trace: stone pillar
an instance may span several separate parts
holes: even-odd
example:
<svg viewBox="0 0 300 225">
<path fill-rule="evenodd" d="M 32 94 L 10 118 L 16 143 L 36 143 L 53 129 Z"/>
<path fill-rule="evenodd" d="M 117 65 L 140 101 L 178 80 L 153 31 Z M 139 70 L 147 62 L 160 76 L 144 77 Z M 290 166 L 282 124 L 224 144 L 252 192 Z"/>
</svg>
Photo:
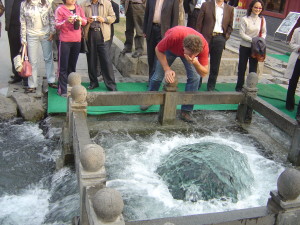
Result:
<svg viewBox="0 0 300 225">
<path fill-rule="evenodd" d="M 105 187 L 106 179 L 106 173 L 104 164 L 105 162 L 105 155 L 104 151 L 102 147 L 96 144 L 87 144 L 79 153 L 79 157 L 80 161 L 79 161 L 77 166 L 76 166 L 80 191 L 80 225 L 90 225 L 89 220 L 90 215 L 88 215 L 88 209 L 90 206 L 86 204 L 87 193 L 87 189 L 91 187 L 95 190 L 101 189 Z"/>
<path fill-rule="evenodd" d="M 159 117 L 159 121 L 162 125 L 173 124 L 174 124 L 175 118 L 176 118 L 176 114 L 177 100 L 176 102 L 177 96 L 177 89 L 178 81 L 177 77 L 175 77 L 175 81 L 172 83 L 166 83 L 163 88 L 163 89 L 165 92 L 163 105 L 160 106 Z"/>
<path fill-rule="evenodd" d="M 97 225 L 126 225 L 123 218 L 122 213 L 124 206 L 123 200 L 121 194 L 117 191 L 113 189 L 109 188 L 104 188 L 100 190 L 98 190 L 94 195 L 92 190 L 88 190 L 88 195 L 86 199 L 86 203 L 88 207 L 89 218 L 90 224 Z"/>
<path fill-rule="evenodd" d="M 247 103 L 247 99 L 250 98 L 254 98 L 257 96 L 258 88 L 256 88 L 256 86 L 258 82 L 258 77 L 256 73 L 252 72 L 247 76 L 246 83 L 243 88 L 243 92 L 245 96 L 244 100 L 243 102 L 239 104 L 237 112 L 237 120 L 241 123 L 251 123 L 253 110 Z"/>
<path fill-rule="evenodd" d="M 298 126 L 295 130 L 292 139 L 292 141 L 288 156 L 288 160 L 294 164 L 292 165 L 299 166 L 300 166 L 300 127 L 298 124 Z"/>
<path fill-rule="evenodd" d="M 276 221 L 275 225 L 300 225 L 300 171 L 295 169 L 291 169 L 289 168 L 284 171 L 279 177 L 277 181 L 277 187 L 278 191 L 271 191 L 270 193 L 271 197 L 268 201 L 267 207 L 270 213 L 277 214 Z"/>
</svg>

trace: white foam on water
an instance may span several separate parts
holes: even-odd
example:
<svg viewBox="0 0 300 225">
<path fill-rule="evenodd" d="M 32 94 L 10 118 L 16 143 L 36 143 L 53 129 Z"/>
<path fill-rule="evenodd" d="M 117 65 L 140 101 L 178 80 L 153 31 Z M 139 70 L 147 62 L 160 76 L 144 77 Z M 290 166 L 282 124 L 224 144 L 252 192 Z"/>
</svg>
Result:
<svg viewBox="0 0 300 225">
<path fill-rule="evenodd" d="M 118 169 L 116 163 L 111 166 L 109 173 L 114 174 L 112 179 L 108 181 L 107 185 L 117 189 L 123 194 L 123 197 L 129 206 L 125 206 L 132 210 L 135 206 L 130 204 L 138 204 L 131 214 L 136 214 L 130 219 L 139 220 L 157 218 L 172 216 L 177 216 L 216 212 L 261 206 L 266 205 L 270 190 L 276 189 L 277 178 L 284 169 L 284 167 L 258 154 L 254 146 L 250 144 L 246 145 L 234 136 L 224 138 L 218 135 L 201 137 L 197 135 L 192 135 L 188 137 L 181 135 L 175 135 L 171 137 L 157 133 L 149 139 L 138 144 L 131 140 L 131 144 L 125 143 L 120 143 L 108 149 L 106 149 L 109 161 L 112 156 L 116 161 L 120 161 L 122 169 Z M 170 193 L 166 184 L 155 171 L 161 163 L 162 158 L 167 155 L 175 148 L 182 146 L 202 142 L 211 142 L 226 145 L 246 155 L 250 164 L 250 168 L 254 176 L 254 182 L 249 194 L 245 195 L 241 194 L 237 203 L 233 203 L 230 199 L 213 199 L 208 201 L 188 202 L 174 199 Z M 118 153 L 109 157 L 111 151 Z M 139 147 L 133 150 L 134 145 Z"/>
<path fill-rule="evenodd" d="M 49 205 L 48 200 L 50 196 L 49 191 L 36 186 L 23 191 L 20 195 L 6 195 L 0 198 L 0 217 L 3 225 L 11 224 L 18 225 L 40 225 L 44 220 L 45 215 L 48 211 L 48 207 Z"/>
</svg>

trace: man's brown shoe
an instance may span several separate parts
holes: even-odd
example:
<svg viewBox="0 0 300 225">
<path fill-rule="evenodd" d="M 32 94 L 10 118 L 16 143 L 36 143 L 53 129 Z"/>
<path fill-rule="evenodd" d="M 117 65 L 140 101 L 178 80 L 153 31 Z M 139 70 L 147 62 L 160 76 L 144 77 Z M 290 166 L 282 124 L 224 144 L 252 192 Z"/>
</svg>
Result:
<svg viewBox="0 0 300 225">
<path fill-rule="evenodd" d="M 153 105 L 141 105 L 140 108 L 141 111 L 145 111 L 150 107 Z"/>
<path fill-rule="evenodd" d="M 191 112 L 185 111 L 181 111 L 180 116 L 179 118 L 185 122 L 192 123 L 196 123 L 196 120 L 191 116 Z"/>
</svg>

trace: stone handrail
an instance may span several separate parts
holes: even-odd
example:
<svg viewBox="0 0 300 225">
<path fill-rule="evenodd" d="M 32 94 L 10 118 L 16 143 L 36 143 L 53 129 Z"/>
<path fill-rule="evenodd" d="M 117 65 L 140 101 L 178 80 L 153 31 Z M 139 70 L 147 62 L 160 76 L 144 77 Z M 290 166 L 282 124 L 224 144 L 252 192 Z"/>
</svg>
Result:
<svg viewBox="0 0 300 225">
<path fill-rule="evenodd" d="M 81 206 L 80 207 L 80 224 L 84 225 L 97 224 L 121 225 L 125 224 L 123 217 L 122 214 L 124 204 L 120 193 L 115 190 L 106 187 L 106 174 L 104 165 L 105 159 L 105 153 L 101 146 L 91 143 L 86 119 L 87 105 L 107 105 L 150 104 L 161 104 L 159 117 L 162 124 L 174 122 L 176 114 L 176 104 L 214 104 L 239 103 L 239 108 L 237 114 L 237 119 L 244 123 L 251 122 L 253 109 L 260 110 L 257 103 L 257 87 L 256 89 L 257 78 L 256 74 L 250 74 L 242 93 L 208 93 L 188 92 L 180 93 L 176 92 L 176 86 L 168 85 L 164 87 L 164 92 L 124 93 L 120 92 L 108 93 L 92 93 L 88 94 L 85 88 L 81 84 L 80 75 L 74 73 L 69 76 L 68 99 L 68 110 L 67 117 L 69 133 L 70 146 L 72 147 L 75 157 L 76 170 L 80 189 Z M 250 221 L 255 219 L 257 224 L 280 224 L 284 225 L 289 224 L 297 225 L 300 217 L 300 172 L 294 169 L 288 169 L 278 178 L 278 191 L 272 191 L 266 210 L 260 209 L 264 213 L 256 214 L 250 218 L 240 218 L 236 217 L 225 221 L 218 222 L 211 218 L 213 224 L 236 224 L 235 221 Z M 126 223 L 127 224 L 157 224 L 155 225 L 170 223 L 167 219 L 161 219 L 160 222 L 143 221 L 131 222 Z M 294 155 L 299 151 L 299 138 L 295 148 Z M 262 102 L 260 106 L 263 110 L 267 106 Z M 138 101 L 131 96 L 139 96 Z M 175 225 L 174 221 L 181 219 L 176 218 L 171 221 Z M 293 161 L 299 160 L 299 154 Z M 240 210 L 241 215 L 246 215 Z M 182 221 L 178 224 L 185 225 Z M 195 224 L 202 224 L 200 221 Z"/>
</svg>

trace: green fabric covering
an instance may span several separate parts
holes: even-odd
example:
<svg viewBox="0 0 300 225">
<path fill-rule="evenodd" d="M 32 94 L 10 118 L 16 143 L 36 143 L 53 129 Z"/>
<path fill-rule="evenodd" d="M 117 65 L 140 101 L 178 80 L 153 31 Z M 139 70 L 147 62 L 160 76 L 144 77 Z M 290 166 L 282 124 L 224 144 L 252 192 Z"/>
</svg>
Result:
<svg viewBox="0 0 300 225">
<path fill-rule="evenodd" d="M 289 56 L 287 53 L 283 55 L 281 54 L 266 54 L 269 56 L 275 58 L 284 62 L 288 63 L 289 57 Z"/>
<path fill-rule="evenodd" d="M 276 84 L 258 84 L 259 91 L 258 94 L 260 97 L 291 117 L 295 119 L 296 109 L 292 112 L 285 109 L 286 89 Z M 88 107 L 88 114 L 93 115 L 97 115 L 111 113 L 144 113 L 137 105 L 135 106 L 92 106 Z M 60 96 L 56 94 L 57 89 L 49 88 L 48 95 L 48 113 L 65 113 L 67 109 L 66 102 L 67 104 L 67 99 Z M 147 90 L 146 83 L 118 83 L 117 86 L 119 91 L 131 91 L 142 92 Z M 222 105 L 195 105 L 193 110 L 237 110 L 237 104 L 224 104 Z M 235 84 L 231 83 L 222 83 L 216 85 L 216 91 L 222 92 L 231 91 L 235 91 Z M 159 106 L 157 105 L 149 108 L 145 113 L 151 112 L 156 112 L 159 110 Z M 107 90 L 102 82 L 99 88 L 90 91 L 107 91 Z M 180 83 L 178 86 L 180 91 L 184 91 L 185 84 Z M 206 91 L 206 84 L 203 84 L 200 91 Z M 297 95 L 296 98 L 296 103 L 298 103 L 300 99 Z M 89 85 L 84 82 L 83 86 L 87 87 Z M 180 109 L 180 106 L 177 106 L 177 109 Z"/>
</svg>

